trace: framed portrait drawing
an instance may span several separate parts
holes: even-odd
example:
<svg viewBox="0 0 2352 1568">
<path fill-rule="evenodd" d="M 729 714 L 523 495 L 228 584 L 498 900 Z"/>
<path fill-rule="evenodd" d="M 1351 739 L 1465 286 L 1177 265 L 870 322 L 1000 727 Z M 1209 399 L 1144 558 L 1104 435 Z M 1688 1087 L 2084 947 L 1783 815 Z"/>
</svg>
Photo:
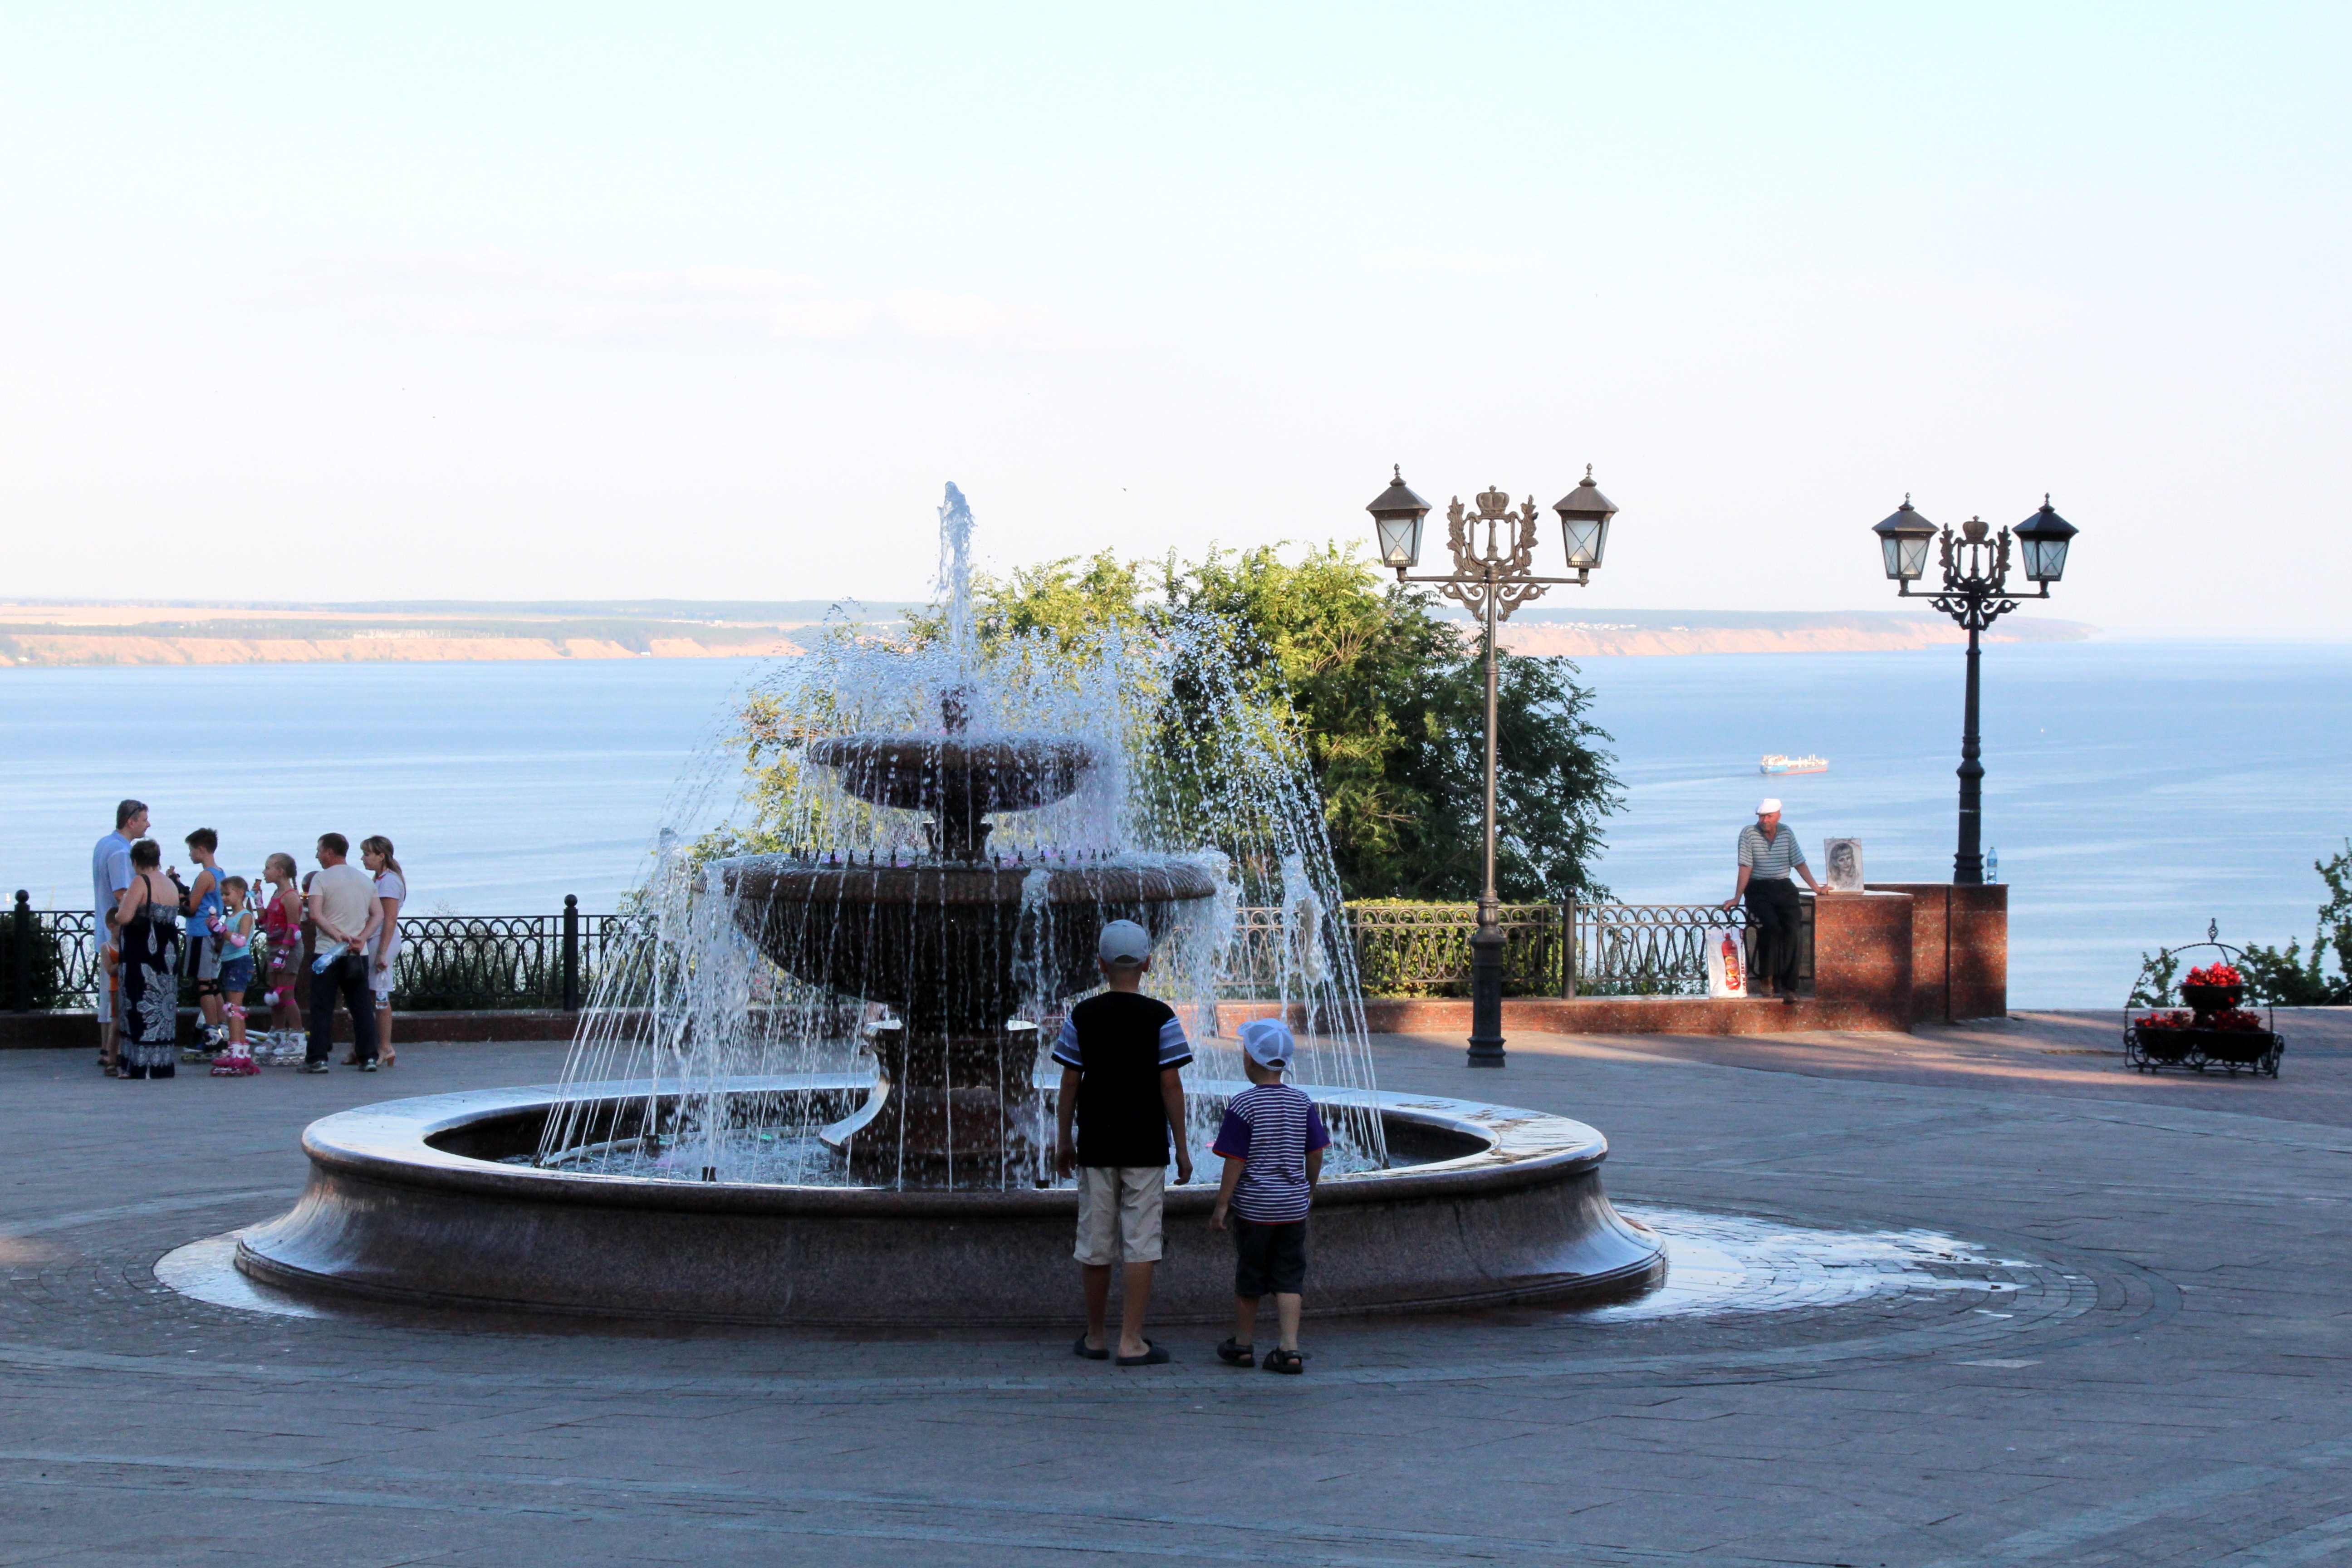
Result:
<svg viewBox="0 0 2352 1568">
<path fill-rule="evenodd" d="M 1832 891 L 1860 892 L 1865 889 L 1862 844 L 1858 839 L 1832 837 L 1824 840 L 1824 860 L 1826 870 L 1822 884 Z"/>
</svg>

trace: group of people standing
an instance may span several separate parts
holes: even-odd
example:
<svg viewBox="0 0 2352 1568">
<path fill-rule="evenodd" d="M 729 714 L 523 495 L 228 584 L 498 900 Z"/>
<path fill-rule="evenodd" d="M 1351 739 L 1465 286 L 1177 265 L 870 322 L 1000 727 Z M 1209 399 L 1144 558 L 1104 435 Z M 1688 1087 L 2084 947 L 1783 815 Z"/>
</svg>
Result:
<svg viewBox="0 0 2352 1568">
<path fill-rule="evenodd" d="M 101 1066 L 110 1078 L 173 1078 L 180 1059 L 179 1000 L 183 975 L 193 980 L 206 1055 L 248 1059 L 247 1005 L 258 982 L 269 1012 L 270 1037 L 291 1041 L 304 1030 L 299 989 L 305 963 L 311 970 L 304 1071 L 329 1071 L 336 1002 L 340 997 L 352 1020 L 354 1047 L 345 1061 L 365 1072 L 394 1064 L 391 1000 L 400 945 L 399 914 L 408 891 L 391 840 L 379 835 L 362 840 L 362 868 L 348 864 L 349 841 L 338 832 L 320 836 L 314 849 L 318 868 L 296 884 L 299 868 L 291 854 L 272 853 L 265 865 L 266 902 L 245 877 L 221 871 L 215 830 L 199 827 L 184 839 L 198 869 L 193 882 L 182 883 L 176 866 L 165 868 L 145 803 L 124 799 L 117 807 L 114 829 L 93 847 L 94 917 L 100 963 L 97 990 Z"/>
</svg>

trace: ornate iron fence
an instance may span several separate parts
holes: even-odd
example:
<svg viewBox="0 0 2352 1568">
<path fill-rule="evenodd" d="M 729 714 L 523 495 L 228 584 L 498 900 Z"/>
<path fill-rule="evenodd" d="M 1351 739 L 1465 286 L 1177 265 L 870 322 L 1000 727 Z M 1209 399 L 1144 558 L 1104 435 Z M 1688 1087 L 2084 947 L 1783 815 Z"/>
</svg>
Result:
<svg viewBox="0 0 2352 1568">
<path fill-rule="evenodd" d="M 1706 939 L 1708 932 L 1748 928 L 1744 909 L 1707 905 L 1569 903 L 1504 905 L 1501 910 L 1506 995 L 1705 995 L 1707 986 Z M 1363 993 L 1371 996 L 1467 995 L 1475 905 L 1380 901 L 1349 902 L 1345 918 Z M 1244 908 L 1227 993 L 1238 998 L 1277 994 L 1281 986 L 1282 910 Z M 1811 900 L 1803 900 L 1801 932 L 1800 984 L 1810 984 L 1812 973 Z"/>
<path fill-rule="evenodd" d="M 96 950 L 90 937 L 96 921 L 90 911 L 33 910 L 27 893 L 18 890 L 7 922 L 5 963 L 0 964 L 0 989 L 9 1011 L 23 1012 L 94 1006 L 100 982 Z"/>
<path fill-rule="evenodd" d="M 646 940 L 643 923 L 629 915 L 582 913 L 570 897 L 560 914 L 510 916 L 403 915 L 392 1002 L 395 1011 L 577 1009 L 609 967 L 626 962 L 635 945 Z"/>
<path fill-rule="evenodd" d="M 628 915 L 583 913 L 569 897 L 562 913 L 519 916 L 404 915 L 401 919 L 402 945 L 395 963 L 393 1005 L 396 1011 L 577 1008 L 607 970 L 625 963 L 646 938 L 642 922 Z M 0 1005 L 14 1012 L 83 1009 L 94 1005 L 104 979 L 92 937 L 94 916 L 89 911 L 33 909 L 21 890 L 0 933 Z M 261 1006 L 268 966 L 260 963 L 248 1005 Z"/>
<path fill-rule="evenodd" d="M 392 1005 L 398 1011 L 577 1008 L 605 980 L 607 1002 L 630 1003 L 635 979 L 650 973 L 642 959 L 649 931 L 638 916 L 583 913 L 569 897 L 562 913 L 516 916 L 404 915 Z M 1706 992 L 1706 933 L 1746 927 L 1745 911 L 1706 905 L 1570 903 L 1503 906 L 1505 993 L 1513 995 L 1694 995 Z M 1369 996 L 1466 995 L 1475 905 L 1362 901 L 1349 903 L 1337 921 L 1351 947 L 1362 992 Z M 17 1012 L 89 1007 L 101 983 L 89 911 L 33 910 L 20 891 L 5 932 L 0 1002 Z M 1223 990 L 1234 998 L 1280 995 L 1286 967 L 1298 963 L 1280 909 L 1245 907 L 1238 911 L 1235 949 Z M 1802 900 L 1801 984 L 1812 974 L 1811 900 Z"/>
<path fill-rule="evenodd" d="M 1475 905 L 1381 901 L 1351 901 L 1347 907 L 1362 989 L 1367 995 L 1466 994 L 1471 964 L 1471 938 L 1475 929 Z M 1498 915 L 1505 940 L 1503 961 L 1505 994 L 1512 995 L 1562 995 L 1564 906 L 1550 904 L 1502 905 Z"/>
</svg>

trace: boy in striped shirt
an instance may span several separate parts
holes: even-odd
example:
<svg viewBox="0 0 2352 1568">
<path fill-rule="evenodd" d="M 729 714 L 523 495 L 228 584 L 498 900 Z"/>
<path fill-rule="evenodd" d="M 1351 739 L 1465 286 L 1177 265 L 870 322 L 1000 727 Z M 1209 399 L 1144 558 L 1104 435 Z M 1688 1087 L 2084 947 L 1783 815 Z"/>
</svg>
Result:
<svg viewBox="0 0 2352 1568">
<path fill-rule="evenodd" d="M 1231 1100 L 1212 1151 L 1225 1159 L 1212 1225 L 1234 1232 L 1236 1254 L 1236 1330 L 1218 1349 L 1220 1359 L 1237 1367 L 1256 1364 L 1254 1338 L 1259 1299 L 1271 1292 L 1276 1298 L 1280 1340 L 1263 1360 L 1265 1370 L 1294 1375 L 1304 1372 L 1297 1342 L 1306 1261 L 1307 1221 L 1329 1136 L 1309 1097 L 1282 1080 L 1293 1057 L 1293 1037 L 1280 1019 L 1260 1019 L 1242 1026 L 1245 1070 L 1253 1087 Z"/>
</svg>

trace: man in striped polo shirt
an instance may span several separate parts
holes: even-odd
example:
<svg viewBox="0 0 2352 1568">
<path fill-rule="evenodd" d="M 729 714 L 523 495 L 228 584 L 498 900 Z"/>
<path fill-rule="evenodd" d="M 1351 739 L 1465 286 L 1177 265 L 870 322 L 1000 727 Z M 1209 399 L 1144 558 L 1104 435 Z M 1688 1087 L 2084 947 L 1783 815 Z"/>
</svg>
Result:
<svg viewBox="0 0 2352 1568">
<path fill-rule="evenodd" d="M 1745 899 L 1749 919 L 1759 933 L 1752 973 L 1766 977 L 1784 1003 L 1795 1003 L 1800 953 L 1797 941 L 1801 907 L 1789 873 L 1794 869 L 1817 894 L 1821 889 L 1807 866 L 1794 832 L 1780 825 L 1782 804 L 1778 798 L 1766 798 L 1759 804 L 1757 823 L 1741 829 L 1738 840 L 1738 879 L 1734 895 L 1721 906 L 1728 910 Z"/>
</svg>

